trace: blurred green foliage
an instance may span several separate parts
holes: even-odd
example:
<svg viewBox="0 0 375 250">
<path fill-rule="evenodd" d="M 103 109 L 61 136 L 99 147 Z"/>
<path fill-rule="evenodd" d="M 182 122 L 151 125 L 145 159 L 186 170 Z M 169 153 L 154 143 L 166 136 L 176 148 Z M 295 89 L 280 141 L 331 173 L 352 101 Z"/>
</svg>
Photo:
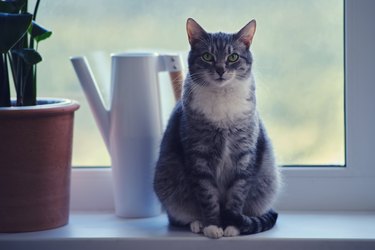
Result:
<svg viewBox="0 0 375 250">
<path fill-rule="evenodd" d="M 192 0 L 188 1 L 146 0 L 92 0 L 89 5 L 84 1 L 66 0 L 64 1 L 43 1 L 40 8 L 44 10 L 39 15 L 39 20 L 48 24 L 55 32 L 49 43 L 39 50 L 44 56 L 44 63 L 39 66 L 40 96 L 61 96 L 75 99 L 81 102 L 82 106 L 76 116 L 74 154 L 73 165 L 110 165 L 108 155 L 83 95 L 69 60 L 71 55 L 90 55 L 96 51 L 104 51 L 104 57 L 96 54 L 98 68 L 109 71 L 109 53 L 131 50 L 176 51 L 186 53 L 189 49 L 185 28 L 186 18 L 193 17 L 208 31 L 236 32 L 252 18 L 257 19 L 257 29 L 252 47 L 255 60 L 254 68 L 257 84 L 259 109 L 273 141 L 279 164 L 330 164 L 345 165 L 344 134 L 344 21 L 342 0 L 263 0 L 211 1 Z M 163 114 L 168 117 L 168 106 Z M 162 98 L 173 98 L 168 94 Z M 108 74 L 105 79 L 109 82 Z"/>
</svg>

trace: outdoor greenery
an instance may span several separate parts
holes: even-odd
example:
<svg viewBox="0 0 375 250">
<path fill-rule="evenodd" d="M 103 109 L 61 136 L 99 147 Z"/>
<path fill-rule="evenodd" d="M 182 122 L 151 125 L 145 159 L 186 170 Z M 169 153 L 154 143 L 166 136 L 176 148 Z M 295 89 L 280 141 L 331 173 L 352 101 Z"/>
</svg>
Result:
<svg viewBox="0 0 375 250">
<path fill-rule="evenodd" d="M 252 47 L 255 60 L 254 66 L 259 108 L 275 147 L 279 164 L 330 164 L 345 165 L 344 132 L 344 43 L 343 0 L 240 0 L 236 1 L 214 0 L 203 1 L 199 0 L 182 1 L 156 0 L 91 0 L 89 6 L 86 1 L 64 0 L 66 1 L 44 1 L 39 5 L 44 11 L 38 14 L 38 20 L 48 23 L 54 31 L 53 41 L 39 49 L 44 56 L 44 63 L 39 65 L 39 77 L 40 95 L 58 97 L 62 96 L 78 100 L 81 104 L 81 110 L 76 116 L 74 154 L 73 164 L 77 166 L 103 166 L 110 165 L 109 157 L 101 138 L 69 60 L 70 55 L 86 55 L 95 61 L 94 72 L 105 93 L 109 91 L 105 84 L 110 82 L 110 53 L 131 50 L 149 50 L 161 52 L 180 52 L 186 57 L 189 46 L 186 35 L 185 24 L 187 17 L 193 17 L 208 31 L 236 32 L 252 18 L 257 19 L 257 28 Z M 164 121 L 166 120 L 173 105 L 173 97 L 169 90 L 169 83 L 161 82 Z"/>
</svg>

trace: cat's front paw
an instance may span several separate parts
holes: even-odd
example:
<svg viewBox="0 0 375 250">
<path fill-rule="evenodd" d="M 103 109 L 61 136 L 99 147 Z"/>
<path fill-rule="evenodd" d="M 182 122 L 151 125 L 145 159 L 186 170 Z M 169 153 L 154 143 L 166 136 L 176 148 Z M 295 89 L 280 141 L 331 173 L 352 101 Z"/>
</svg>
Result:
<svg viewBox="0 0 375 250">
<path fill-rule="evenodd" d="M 224 236 L 227 237 L 232 237 L 240 235 L 240 231 L 237 227 L 233 226 L 227 226 L 224 231 Z"/>
<path fill-rule="evenodd" d="M 214 239 L 217 239 L 223 237 L 224 233 L 223 229 L 215 225 L 210 225 L 208 226 L 203 228 L 203 234 L 207 237 Z"/>
<path fill-rule="evenodd" d="M 191 222 L 190 225 L 191 232 L 196 233 L 198 234 L 202 232 L 203 228 L 203 224 L 199 221 L 198 220 Z"/>
</svg>

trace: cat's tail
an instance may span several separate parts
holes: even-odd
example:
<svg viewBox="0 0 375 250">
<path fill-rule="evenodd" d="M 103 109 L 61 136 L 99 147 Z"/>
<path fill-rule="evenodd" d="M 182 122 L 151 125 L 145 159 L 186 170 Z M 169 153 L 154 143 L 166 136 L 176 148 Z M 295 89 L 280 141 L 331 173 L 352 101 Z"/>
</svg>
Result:
<svg viewBox="0 0 375 250">
<path fill-rule="evenodd" d="M 278 213 L 271 209 L 266 213 L 260 216 L 255 217 L 251 217 L 244 215 L 242 215 L 242 225 L 240 226 L 240 230 L 241 234 L 245 234 L 245 235 L 258 233 L 269 230 L 275 226 L 278 217 Z"/>
<path fill-rule="evenodd" d="M 278 217 L 278 213 L 271 209 L 272 210 L 270 210 L 264 214 L 259 216 L 248 216 L 241 214 L 236 214 L 238 215 L 231 214 L 231 222 L 235 224 L 239 229 L 241 233 L 241 234 L 245 235 L 254 234 L 262 232 L 269 230 L 275 226 Z"/>
</svg>

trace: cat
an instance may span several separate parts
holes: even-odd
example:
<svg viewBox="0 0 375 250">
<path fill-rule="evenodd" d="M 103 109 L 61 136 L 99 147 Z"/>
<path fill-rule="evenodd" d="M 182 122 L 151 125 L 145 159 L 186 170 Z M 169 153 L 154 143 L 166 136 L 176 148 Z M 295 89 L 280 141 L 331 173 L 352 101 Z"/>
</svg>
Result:
<svg viewBox="0 0 375 250">
<path fill-rule="evenodd" d="M 182 97 L 177 103 L 171 115 L 161 143 L 159 157 L 156 165 L 154 181 L 154 190 L 166 211 L 170 224 L 174 226 L 189 226 L 192 232 L 201 233 L 210 238 L 230 237 L 242 234 L 252 234 L 270 229 L 275 225 L 278 214 L 271 209 L 280 187 L 280 174 L 276 166 L 272 145 L 256 107 L 255 82 L 252 71 L 253 58 L 249 48 L 252 42 L 256 27 L 256 21 L 252 20 L 235 34 L 219 33 L 207 33 L 194 19 L 188 18 L 186 27 L 191 49 L 188 58 L 189 71 L 184 83 Z"/>
</svg>

